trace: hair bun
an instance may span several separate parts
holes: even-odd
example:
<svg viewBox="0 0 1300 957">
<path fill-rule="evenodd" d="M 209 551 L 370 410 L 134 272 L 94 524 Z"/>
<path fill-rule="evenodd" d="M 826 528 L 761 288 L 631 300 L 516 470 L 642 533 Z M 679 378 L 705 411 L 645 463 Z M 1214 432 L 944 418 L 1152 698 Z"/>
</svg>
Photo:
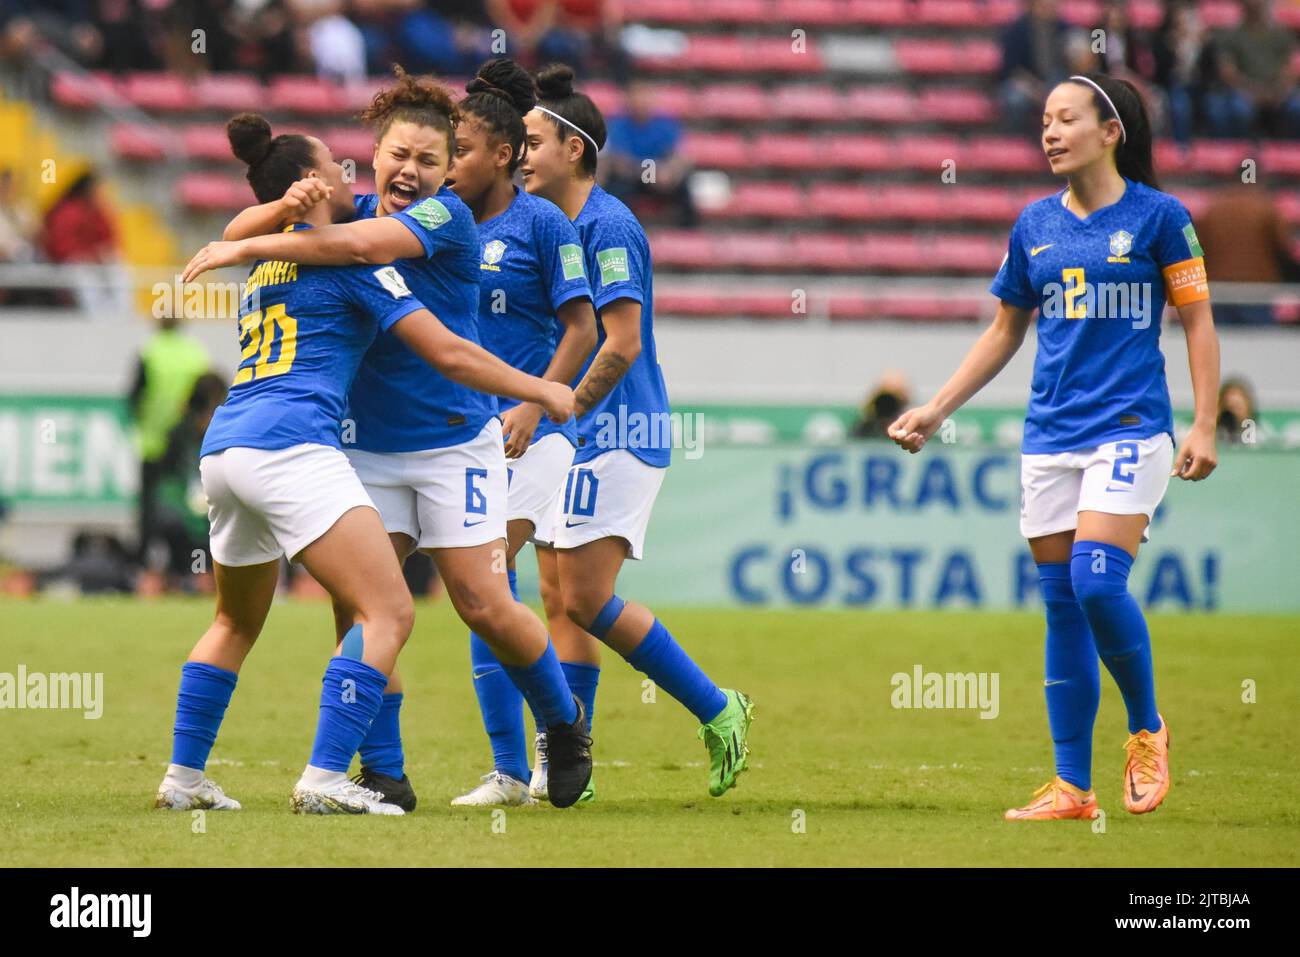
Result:
<svg viewBox="0 0 1300 957">
<path fill-rule="evenodd" d="M 238 159 L 250 167 L 260 164 L 269 154 L 272 143 L 272 132 L 269 122 L 260 114 L 244 113 L 233 117 L 227 124 L 227 134 L 232 152 Z"/>
<path fill-rule="evenodd" d="M 574 92 L 573 83 L 575 75 L 573 69 L 566 64 L 551 64 L 542 68 L 537 74 L 536 83 L 541 98 L 547 100 L 558 100 L 572 96 Z"/>
</svg>

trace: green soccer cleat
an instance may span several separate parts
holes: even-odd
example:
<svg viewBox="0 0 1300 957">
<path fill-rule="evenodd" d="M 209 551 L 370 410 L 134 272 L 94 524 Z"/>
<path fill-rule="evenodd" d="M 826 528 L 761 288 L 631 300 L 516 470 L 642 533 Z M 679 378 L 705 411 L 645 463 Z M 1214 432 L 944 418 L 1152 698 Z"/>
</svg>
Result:
<svg viewBox="0 0 1300 957">
<path fill-rule="evenodd" d="M 594 802 L 595 798 L 594 778 L 594 774 L 589 779 L 586 787 L 579 798 L 577 803 L 584 804 Z"/>
<path fill-rule="evenodd" d="M 700 727 L 698 737 L 705 741 L 710 758 L 710 779 L 709 794 L 717 798 L 736 785 L 738 775 L 746 769 L 748 752 L 747 737 L 754 707 L 751 699 L 742 692 L 728 689 L 722 689 L 727 698 L 727 704 L 723 711 L 710 722 Z"/>
</svg>

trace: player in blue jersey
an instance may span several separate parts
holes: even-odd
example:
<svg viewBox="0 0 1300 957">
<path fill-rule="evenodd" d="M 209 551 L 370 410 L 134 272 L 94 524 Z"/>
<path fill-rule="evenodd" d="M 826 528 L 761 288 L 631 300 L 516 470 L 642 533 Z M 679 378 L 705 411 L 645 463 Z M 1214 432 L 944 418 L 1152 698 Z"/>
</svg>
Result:
<svg viewBox="0 0 1300 957">
<path fill-rule="evenodd" d="M 596 344 L 596 326 L 579 234 L 558 206 L 516 188 L 512 178 L 525 152 L 526 132 L 522 118 L 536 105 L 533 78 L 514 61 L 496 58 L 484 64 L 467 86 L 456 131 L 456 155 L 447 182 L 475 214 L 482 253 L 480 264 L 479 329 L 482 345 L 520 370 L 567 384 L 576 377 Z M 576 421 L 557 426 L 540 416 L 537 404 L 500 399 L 509 470 L 507 520 L 508 577 L 514 593 L 516 555 L 529 540 L 543 547 L 552 541 L 556 503 L 575 453 Z M 471 633 L 472 682 L 493 753 L 494 766 L 477 787 L 451 801 L 454 806 L 535 804 L 529 793 L 528 750 L 525 743 L 522 697 L 481 637 Z M 562 664 L 571 688 L 580 688 L 586 671 L 582 665 Z M 534 714 L 539 732 L 545 724 Z"/>
<path fill-rule="evenodd" d="M 696 716 L 710 757 L 709 793 L 720 797 L 746 768 L 752 704 L 744 693 L 720 688 L 690 659 L 650 609 L 616 595 L 617 576 L 627 558 L 640 559 L 651 511 L 669 464 L 672 440 L 668 398 L 656 354 L 653 327 L 652 266 L 645 232 L 627 207 L 595 184 L 597 155 L 605 140 L 605 121 L 589 97 L 573 90 L 571 68 L 554 64 L 538 74 L 539 105 L 526 117 L 528 151 L 521 168 L 527 192 L 553 201 L 578 228 L 598 316 L 598 347 L 577 378 L 578 447 L 561 496 L 552 548 L 538 548 L 542 595 L 553 634 L 576 694 L 585 695 L 590 718 L 599 675 L 600 641 L 608 645 Z M 533 783 L 536 793 L 548 788 L 546 757 L 538 753 Z M 538 741 L 549 751 L 553 770 L 553 741 Z"/>
<path fill-rule="evenodd" d="M 394 337 L 381 334 L 367 353 L 352 389 L 344 437 L 349 459 L 381 515 L 400 559 L 417 547 L 432 556 L 460 618 L 490 645 L 513 682 L 529 695 L 560 744 L 561 785 L 549 798 L 561 808 L 577 801 L 590 775 L 590 742 L 580 700 L 571 694 L 545 627 L 532 610 L 512 597 L 506 573 L 505 551 L 508 474 L 495 395 L 475 392 L 429 369 Z M 191 263 L 191 271 L 264 257 L 309 264 L 394 263 L 414 294 L 455 333 L 476 343 L 481 249 L 471 211 L 443 184 L 454 144 L 455 108 L 447 91 L 431 79 L 400 73 L 396 85 L 377 94 L 363 118 L 376 130 L 375 168 L 378 193 L 357 199 L 356 220 L 302 233 L 259 235 L 237 241 L 211 244 Z M 402 700 L 399 679 L 394 679 L 380 714 L 361 747 L 363 784 L 409 807 L 416 799 L 404 771 L 398 714 Z M 242 214 L 228 230 L 266 230 L 276 225 L 276 204 L 265 204 Z"/>
<path fill-rule="evenodd" d="M 561 422 L 572 415 L 572 398 L 567 387 L 523 374 L 445 328 L 410 291 L 394 267 L 315 267 L 259 258 L 246 284 L 238 325 L 243 354 L 226 402 L 216 411 L 201 447 L 201 479 L 209 504 L 212 555 L 218 593 L 216 618 L 183 666 L 174 732 L 173 758 L 157 794 L 156 807 L 170 809 L 239 809 L 203 772 L 242 665 L 261 631 L 275 592 L 282 555 L 302 564 L 330 593 L 347 631 L 325 673 L 316 738 L 311 758 L 291 797 L 293 810 L 303 813 L 403 813 L 402 809 L 347 778 L 349 763 L 381 707 L 382 695 L 413 621 L 411 600 L 379 516 L 340 447 L 340 426 L 350 385 L 379 328 L 391 333 L 428 361 L 472 385 L 543 402 Z M 233 152 L 248 165 L 248 178 L 258 198 L 276 197 L 309 171 L 327 185 L 333 203 L 348 204 L 351 196 L 340 167 L 320 140 L 294 134 L 274 138 L 262 117 L 244 113 L 227 126 Z M 333 208 L 318 202 L 294 228 L 305 231 L 331 224 Z"/>
<path fill-rule="evenodd" d="M 1043 111 L 1042 145 L 1053 173 L 1067 178 L 1066 190 L 1026 206 L 1012 229 L 1008 252 L 990 290 L 1000 301 L 996 317 L 955 373 L 927 404 L 902 414 L 890 427 L 891 438 L 916 453 L 943 421 L 991 380 L 1020 347 L 1036 308 L 1038 345 L 1023 438 L 1021 527 L 1038 567 L 1047 620 L 1045 693 L 1057 773 L 1025 806 L 1007 811 L 1007 820 L 1093 818 L 1098 808 L 1091 786 L 1092 739 L 1100 692 L 1098 655 L 1119 687 L 1129 716 L 1123 803 L 1132 814 L 1157 808 L 1169 790 L 1169 730 L 1156 705 L 1150 636 L 1142 612 L 1127 588 L 1128 574 L 1172 474 L 1191 482 L 1206 478 L 1216 466 L 1215 419 L 1220 359 L 1201 249 L 1187 210 L 1176 198 L 1158 190 L 1153 168 L 1151 128 L 1142 98 L 1132 84 L 1104 75 L 1073 76 L 1052 89 Z M 1196 407 L 1193 426 L 1174 454 L 1173 421 L 1159 338 L 1166 301 L 1176 309 L 1185 332 Z"/>
</svg>

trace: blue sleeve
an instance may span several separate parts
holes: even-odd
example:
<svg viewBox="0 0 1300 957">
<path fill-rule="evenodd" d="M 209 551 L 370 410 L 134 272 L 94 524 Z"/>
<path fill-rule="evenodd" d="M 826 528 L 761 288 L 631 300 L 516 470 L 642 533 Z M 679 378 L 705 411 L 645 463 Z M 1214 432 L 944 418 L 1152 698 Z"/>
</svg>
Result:
<svg viewBox="0 0 1300 957">
<path fill-rule="evenodd" d="M 436 197 L 430 197 L 401 212 L 394 214 L 394 218 L 409 228 L 419 239 L 425 251 L 426 258 L 431 258 L 442 250 L 459 247 L 476 241 L 476 232 L 471 221 L 467 230 L 465 223 L 455 221 L 453 214 L 443 202 Z"/>
<path fill-rule="evenodd" d="M 990 287 L 992 294 L 1002 300 L 1024 309 L 1032 310 L 1038 306 L 1038 297 L 1029 278 L 1028 271 L 1028 260 L 1021 238 L 1021 220 L 1018 219 L 1011 232 L 1007 254 Z"/>
<path fill-rule="evenodd" d="M 425 308 L 424 304 L 410 292 L 397 266 L 389 265 L 376 268 L 372 266 L 358 266 L 350 268 L 343 282 L 345 294 L 348 300 L 364 314 L 374 319 L 382 330 L 387 331 L 399 320 L 412 312 Z"/>
<path fill-rule="evenodd" d="M 558 310 L 562 304 L 579 297 L 593 298 L 587 276 L 580 236 L 575 226 L 557 208 L 555 216 L 539 217 L 536 235 L 537 251 L 548 289 L 552 310 Z"/>
<path fill-rule="evenodd" d="M 645 288 L 650 267 L 647 241 L 638 224 L 617 221 L 599 225 L 591 243 L 594 253 L 592 258 L 594 274 L 591 278 L 594 306 L 599 310 L 617 299 L 625 298 L 644 303 L 646 298 Z"/>
<path fill-rule="evenodd" d="M 1155 243 L 1154 254 L 1157 264 L 1161 269 L 1191 259 L 1203 257 L 1203 252 L 1194 230 L 1189 212 L 1182 203 L 1171 198 L 1166 206 Z"/>
</svg>

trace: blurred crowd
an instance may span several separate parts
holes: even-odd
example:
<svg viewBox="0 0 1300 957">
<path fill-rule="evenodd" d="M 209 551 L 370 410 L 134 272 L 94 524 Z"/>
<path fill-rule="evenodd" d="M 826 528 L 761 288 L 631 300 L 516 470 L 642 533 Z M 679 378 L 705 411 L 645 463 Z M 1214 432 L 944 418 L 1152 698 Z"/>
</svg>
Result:
<svg viewBox="0 0 1300 957">
<path fill-rule="evenodd" d="M 1099 22 L 1089 29 L 1075 28 L 1060 18 L 1058 0 L 1028 0 L 1024 14 L 1010 24 L 1002 36 L 1002 62 L 998 76 L 1005 119 L 1013 129 L 1036 130 L 1046 92 L 1064 77 L 1097 69 L 1129 80 L 1145 92 L 1156 113 L 1157 130 L 1185 145 L 1198 135 L 1226 138 L 1277 137 L 1300 138 L 1300 89 L 1292 58 L 1297 48 L 1295 33 L 1275 20 L 1270 0 L 1242 0 L 1239 24 L 1226 29 L 1207 30 L 1194 0 L 1165 0 L 1161 22 L 1151 31 L 1132 26 L 1124 0 L 1106 2 Z"/>
<path fill-rule="evenodd" d="M 622 0 L 0 0 L 0 54 L 17 59 L 48 43 L 85 68 L 111 70 L 163 70 L 190 75 L 208 70 L 252 72 L 264 77 L 276 74 L 310 73 L 343 79 L 385 74 L 396 61 L 412 72 L 471 76 L 484 59 L 506 52 L 530 67 L 552 59 L 570 63 L 587 73 L 594 69 L 621 76 Z M 505 29 L 510 49 L 501 47 L 494 28 Z"/>
</svg>

